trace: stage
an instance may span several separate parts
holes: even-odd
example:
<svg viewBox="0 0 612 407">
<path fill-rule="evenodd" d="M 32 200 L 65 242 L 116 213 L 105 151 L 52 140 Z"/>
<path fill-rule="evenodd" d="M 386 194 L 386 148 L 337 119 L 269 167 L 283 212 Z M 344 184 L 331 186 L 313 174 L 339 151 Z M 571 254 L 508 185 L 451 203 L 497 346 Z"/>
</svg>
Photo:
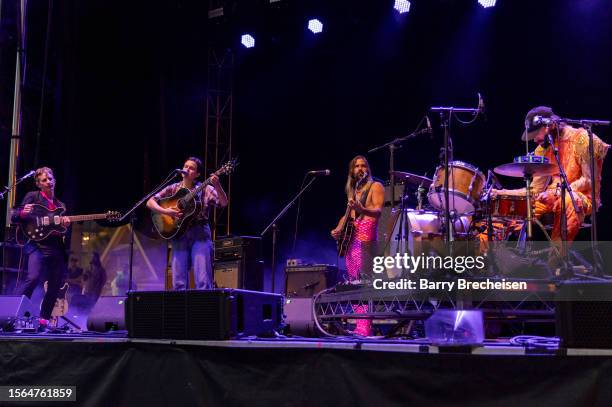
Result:
<svg viewBox="0 0 612 407">
<path fill-rule="evenodd" d="M 116 406 L 139 405 L 155 406 L 228 405 L 336 405 L 492 405 L 608 405 L 612 395 L 612 350 L 584 349 L 530 348 L 512 345 L 507 341 L 487 341 L 484 346 L 471 348 L 451 348 L 432 346 L 428 341 L 283 338 L 216 341 L 183 341 L 131 339 L 122 333 L 111 334 L 60 334 L 0 335 L 1 386 L 38 385 L 76 386 L 77 405 Z"/>
</svg>

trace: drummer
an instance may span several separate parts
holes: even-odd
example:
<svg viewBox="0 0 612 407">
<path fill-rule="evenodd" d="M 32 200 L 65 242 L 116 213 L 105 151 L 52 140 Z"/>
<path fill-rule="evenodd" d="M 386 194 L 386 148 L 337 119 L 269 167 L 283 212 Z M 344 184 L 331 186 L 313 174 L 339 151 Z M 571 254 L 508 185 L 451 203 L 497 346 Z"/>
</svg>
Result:
<svg viewBox="0 0 612 407">
<path fill-rule="evenodd" d="M 574 240 L 586 216 L 592 212 L 591 194 L 592 182 L 589 163 L 589 138 L 586 130 L 574 128 L 562 122 L 550 107 L 538 106 L 528 112 L 525 119 L 525 131 L 522 137 L 522 141 L 531 140 L 538 144 L 533 155 L 547 157 L 549 162 L 556 164 L 556 160 L 547 137 L 550 134 L 555 145 L 559 151 L 560 160 L 565 171 L 580 213 L 576 213 L 568 191 L 565 201 L 567 220 L 567 238 L 569 242 Z M 535 216 L 539 217 L 546 213 L 554 213 L 554 224 L 551 237 L 554 240 L 561 240 L 560 222 L 561 218 L 560 178 L 557 174 L 552 176 L 533 176 L 532 193 L 535 198 Z M 594 135 L 595 164 L 598 184 L 600 186 L 602 164 L 610 146 Z M 492 190 L 492 198 L 498 195 L 525 196 L 525 188 L 509 190 L 505 189 Z M 598 208 L 601 204 L 600 195 L 600 187 L 596 192 L 596 204 Z"/>
</svg>

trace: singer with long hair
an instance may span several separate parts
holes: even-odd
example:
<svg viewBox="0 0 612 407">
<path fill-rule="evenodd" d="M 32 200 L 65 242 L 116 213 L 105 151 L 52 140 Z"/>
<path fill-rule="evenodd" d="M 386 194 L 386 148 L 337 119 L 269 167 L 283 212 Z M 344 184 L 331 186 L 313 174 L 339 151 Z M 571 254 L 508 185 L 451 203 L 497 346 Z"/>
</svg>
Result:
<svg viewBox="0 0 612 407">
<path fill-rule="evenodd" d="M 342 233 L 345 222 L 353 222 L 354 232 L 349 243 L 345 258 L 349 282 L 358 282 L 360 278 L 360 272 L 362 265 L 362 250 L 365 242 L 372 242 L 377 240 L 377 227 L 384 202 L 384 187 L 380 182 L 374 181 L 368 161 L 364 156 L 358 155 L 349 162 L 347 180 L 345 186 L 345 191 L 347 196 L 348 214 L 348 220 L 344 215 L 340 220 L 335 228 L 331 231 L 331 235 L 337 240 Z M 355 330 L 356 334 L 367 336 L 371 330 L 371 320 L 359 319 Z M 367 313 L 367 306 L 355 306 L 353 310 L 357 313 Z"/>
</svg>

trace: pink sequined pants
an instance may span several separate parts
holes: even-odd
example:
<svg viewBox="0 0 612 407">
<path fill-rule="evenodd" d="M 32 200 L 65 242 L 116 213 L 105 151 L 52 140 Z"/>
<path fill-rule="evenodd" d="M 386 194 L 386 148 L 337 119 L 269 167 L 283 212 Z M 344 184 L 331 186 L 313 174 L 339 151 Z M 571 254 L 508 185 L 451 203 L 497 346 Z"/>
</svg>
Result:
<svg viewBox="0 0 612 407">
<path fill-rule="evenodd" d="M 359 280 L 362 260 L 362 243 L 367 242 L 376 241 L 377 221 L 371 218 L 363 218 L 354 221 L 355 230 L 345 258 L 349 281 Z M 371 334 L 372 321 L 368 319 L 357 319 L 355 333 L 360 335 L 367 336 Z M 357 314 L 368 312 L 368 305 L 353 305 L 353 311 Z"/>
</svg>

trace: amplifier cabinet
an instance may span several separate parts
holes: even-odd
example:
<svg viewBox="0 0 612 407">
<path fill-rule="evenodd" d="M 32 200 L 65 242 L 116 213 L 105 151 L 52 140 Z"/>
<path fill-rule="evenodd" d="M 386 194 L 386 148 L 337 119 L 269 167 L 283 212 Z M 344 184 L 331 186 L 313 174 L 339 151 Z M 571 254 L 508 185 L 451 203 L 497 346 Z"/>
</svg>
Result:
<svg viewBox="0 0 612 407">
<path fill-rule="evenodd" d="M 286 284 L 286 288 L 285 292 L 287 297 L 311 297 L 323 290 L 336 284 L 338 275 L 338 269 L 336 265 L 319 264 L 317 265 L 309 265 L 291 266 L 285 268 Z"/>
<path fill-rule="evenodd" d="M 228 288 L 243 289 L 255 291 L 263 291 L 263 261 L 247 261 L 244 258 L 230 261 L 215 262 L 214 267 L 214 283 L 216 288 Z"/>
</svg>

